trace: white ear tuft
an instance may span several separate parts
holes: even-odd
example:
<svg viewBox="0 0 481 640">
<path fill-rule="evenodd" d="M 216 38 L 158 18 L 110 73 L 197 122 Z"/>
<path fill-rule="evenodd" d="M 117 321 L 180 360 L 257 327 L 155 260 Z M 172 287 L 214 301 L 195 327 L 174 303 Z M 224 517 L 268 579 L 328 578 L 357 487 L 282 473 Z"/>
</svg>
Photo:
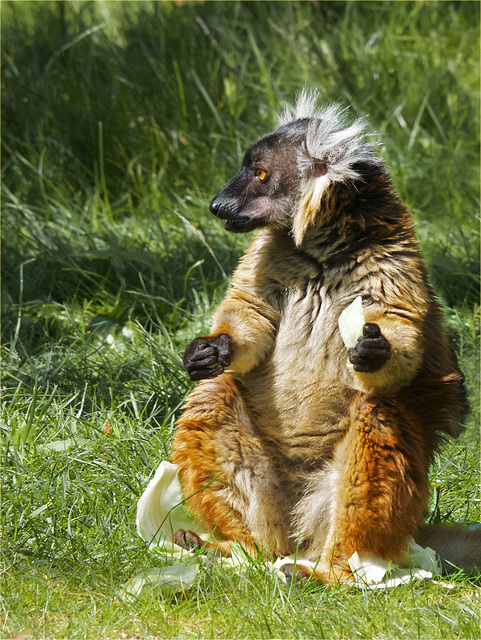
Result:
<svg viewBox="0 0 481 640">
<path fill-rule="evenodd" d="M 319 98 L 319 94 L 316 90 L 310 91 L 304 89 L 298 94 L 296 104 L 296 119 L 300 119 L 317 117 L 316 108 L 317 103 Z"/>
<path fill-rule="evenodd" d="M 340 182 L 357 179 L 359 175 L 352 166 L 359 162 L 368 162 L 372 164 L 380 164 L 379 160 L 373 155 L 371 147 L 366 141 L 365 134 L 367 123 L 364 118 L 357 119 L 350 125 L 345 125 L 343 121 L 343 112 L 338 105 L 333 105 L 311 118 L 307 130 L 305 146 L 299 157 L 299 167 L 306 178 L 311 177 L 304 171 L 308 166 L 313 164 L 315 160 L 320 160 L 327 165 L 327 172 L 330 182 Z"/>
<path fill-rule="evenodd" d="M 282 126 L 299 119 L 318 117 L 316 106 L 319 99 L 319 94 L 317 90 L 308 91 L 307 89 L 303 89 L 297 96 L 295 106 L 287 105 L 282 113 L 278 114 L 278 125 Z"/>
<path fill-rule="evenodd" d="M 372 144 L 366 141 L 367 121 L 363 118 L 358 118 L 350 125 L 345 123 L 344 114 L 346 110 L 336 103 L 323 109 L 318 108 L 319 92 L 304 89 L 298 94 L 295 108 L 288 105 L 279 116 L 279 126 L 288 125 L 298 120 L 307 120 L 304 140 L 299 149 L 297 161 L 301 177 L 301 197 L 296 210 L 293 215 L 293 236 L 297 245 L 301 244 L 305 233 L 310 224 L 315 222 L 326 189 L 333 183 L 356 181 L 360 176 L 354 165 L 360 163 L 367 163 L 380 166 L 381 162 L 373 153 Z"/>
<path fill-rule="evenodd" d="M 293 235 L 297 246 L 301 244 L 308 227 L 316 221 L 326 189 L 333 183 L 347 182 L 359 179 L 360 175 L 354 166 L 358 163 L 380 164 L 380 160 L 373 155 L 371 145 L 366 142 L 365 132 L 367 124 L 365 119 L 361 118 L 348 125 L 344 124 L 343 111 L 339 105 L 332 105 L 323 110 L 317 110 L 316 105 L 318 94 L 314 92 L 308 93 L 304 91 L 299 96 L 295 114 L 296 118 L 309 118 L 305 140 L 300 148 L 297 161 L 301 176 L 301 197 L 293 218 Z"/>
</svg>

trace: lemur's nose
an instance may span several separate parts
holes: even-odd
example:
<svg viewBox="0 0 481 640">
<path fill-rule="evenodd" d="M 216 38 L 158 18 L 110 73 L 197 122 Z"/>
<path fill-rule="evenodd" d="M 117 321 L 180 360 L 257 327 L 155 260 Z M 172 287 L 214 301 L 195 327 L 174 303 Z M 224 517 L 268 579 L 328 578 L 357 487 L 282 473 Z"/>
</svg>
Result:
<svg viewBox="0 0 481 640">
<path fill-rule="evenodd" d="M 217 215 L 217 214 L 219 207 L 219 202 L 216 197 L 211 202 L 209 206 L 209 208 L 212 214 Z"/>
</svg>

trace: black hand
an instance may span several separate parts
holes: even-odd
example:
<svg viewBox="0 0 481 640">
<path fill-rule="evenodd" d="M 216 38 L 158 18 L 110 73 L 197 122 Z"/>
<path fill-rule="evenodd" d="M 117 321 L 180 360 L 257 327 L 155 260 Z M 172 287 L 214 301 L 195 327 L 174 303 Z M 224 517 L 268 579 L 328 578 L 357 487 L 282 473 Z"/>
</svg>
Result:
<svg viewBox="0 0 481 640">
<path fill-rule="evenodd" d="M 363 335 L 358 340 L 356 346 L 348 350 L 349 360 L 354 366 L 354 370 L 360 372 L 374 372 L 379 370 L 391 356 L 391 347 L 388 341 L 382 335 L 379 326 L 373 323 L 366 323 L 363 328 Z"/>
<path fill-rule="evenodd" d="M 193 381 L 215 377 L 223 373 L 225 367 L 230 364 L 232 351 L 233 340 L 231 336 L 227 334 L 222 334 L 215 336 L 207 336 L 198 338 L 188 345 L 184 355 L 183 362 L 190 378 Z"/>
</svg>

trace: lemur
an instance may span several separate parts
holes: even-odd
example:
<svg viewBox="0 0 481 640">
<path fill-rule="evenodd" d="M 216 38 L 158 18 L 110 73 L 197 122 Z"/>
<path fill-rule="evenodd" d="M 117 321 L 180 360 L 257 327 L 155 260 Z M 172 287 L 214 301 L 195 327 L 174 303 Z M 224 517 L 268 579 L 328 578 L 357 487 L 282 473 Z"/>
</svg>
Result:
<svg viewBox="0 0 481 640">
<path fill-rule="evenodd" d="M 326 582 L 350 577 L 348 558 L 355 552 L 370 552 L 385 559 L 399 559 L 411 537 L 438 550 L 446 566 L 468 567 L 481 563 L 481 535 L 456 526 L 423 526 L 428 504 L 428 469 L 443 435 L 457 436 L 466 407 L 463 381 L 439 306 L 428 282 L 409 213 L 394 191 L 389 174 L 366 135 L 366 122 L 360 118 L 348 126 L 336 105 L 318 111 L 316 94 L 302 93 L 294 110 L 281 114 L 278 128 L 247 149 L 239 172 L 212 201 L 210 209 L 233 234 L 258 230 L 233 275 L 231 287 L 215 312 L 210 335 L 195 339 L 186 349 L 184 363 L 191 380 L 201 381 L 188 396 L 178 424 L 173 454 L 189 510 L 218 536 L 217 548 L 227 553 L 232 540 L 272 556 L 290 555 L 299 548 L 319 565 L 315 577 Z M 355 347 L 347 349 L 341 338 L 338 322 L 341 312 L 361 295 L 365 324 Z M 189 545 L 195 536 L 181 531 L 175 539 Z"/>
</svg>

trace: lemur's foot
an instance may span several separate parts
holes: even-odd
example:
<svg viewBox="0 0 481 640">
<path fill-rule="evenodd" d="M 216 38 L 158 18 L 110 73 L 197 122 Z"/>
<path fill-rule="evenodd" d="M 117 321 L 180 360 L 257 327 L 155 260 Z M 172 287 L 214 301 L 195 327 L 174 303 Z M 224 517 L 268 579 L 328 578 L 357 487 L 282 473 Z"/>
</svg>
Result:
<svg viewBox="0 0 481 640">
<path fill-rule="evenodd" d="M 217 542 L 206 542 L 197 534 L 193 532 L 180 529 L 173 536 L 173 542 L 184 549 L 191 550 L 204 550 L 209 553 L 213 554 L 217 557 L 229 557 L 231 556 L 229 543 L 223 542 L 215 543 Z"/>
</svg>

